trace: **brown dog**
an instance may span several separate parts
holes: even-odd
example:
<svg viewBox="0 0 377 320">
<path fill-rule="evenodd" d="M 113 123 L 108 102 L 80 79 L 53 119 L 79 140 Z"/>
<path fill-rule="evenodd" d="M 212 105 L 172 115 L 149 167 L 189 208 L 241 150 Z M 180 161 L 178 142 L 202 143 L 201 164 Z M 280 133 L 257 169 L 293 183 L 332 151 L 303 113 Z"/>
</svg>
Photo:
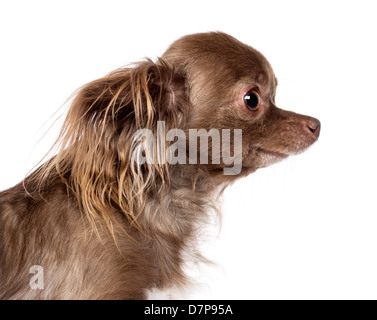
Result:
<svg viewBox="0 0 377 320">
<path fill-rule="evenodd" d="M 173 43 L 160 60 L 137 63 L 134 67 L 120 69 L 81 88 L 71 106 L 58 141 L 60 151 L 15 187 L 0 193 L 0 299 L 135 299 L 146 298 L 147 289 L 161 289 L 188 283 L 182 268 L 186 258 L 203 259 L 193 248 L 198 230 L 208 218 L 212 208 L 216 208 L 216 198 L 228 184 L 239 178 L 294 154 L 300 153 L 317 140 L 320 129 L 319 120 L 277 108 L 274 103 L 277 82 L 270 64 L 259 52 L 224 33 L 205 33 L 186 36 Z M 205 129 L 213 143 L 220 136 L 222 156 L 226 147 L 234 152 L 227 155 L 234 163 L 214 157 L 214 143 L 204 147 L 201 143 L 188 150 L 185 145 L 198 140 L 186 137 L 192 133 L 192 129 Z M 175 149 L 186 162 L 167 161 L 175 156 L 165 157 L 168 147 L 173 145 L 179 137 L 161 142 L 159 126 L 163 122 L 165 131 L 171 130 L 185 136 L 183 146 Z M 136 140 L 141 147 L 146 139 L 134 140 L 139 129 L 151 132 L 158 146 L 163 145 L 162 152 L 156 154 L 156 143 L 140 152 Z M 210 151 L 209 161 L 194 163 L 204 151 Z M 232 172 L 225 170 L 235 168 L 236 159 L 240 167 Z M 140 163 L 134 159 L 154 160 Z"/>
</svg>

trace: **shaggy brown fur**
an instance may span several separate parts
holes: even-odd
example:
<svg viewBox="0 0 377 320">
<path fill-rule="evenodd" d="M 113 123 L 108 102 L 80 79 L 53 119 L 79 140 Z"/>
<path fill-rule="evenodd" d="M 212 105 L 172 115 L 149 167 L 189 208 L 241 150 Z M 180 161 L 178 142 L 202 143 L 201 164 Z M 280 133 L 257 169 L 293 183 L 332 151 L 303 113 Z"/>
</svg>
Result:
<svg viewBox="0 0 377 320">
<path fill-rule="evenodd" d="M 274 105 L 277 82 L 270 64 L 259 52 L 224 33 L 205 33 L 186 36 L 173 43 L 160 59 L 155 62 L 149 60 L 130 67 L 117 70 L 82 87 L 71 105 L 57 144 L 60 151 L 18 185 L 0 193 L 0 299 L 146 299 L 146 290 L 154 288 L 165 288 L 175 285 L 182 286 L 188 282 L 183 271 L 184 256 L 201 259 L 193 247 L 199 228 L 209 217 L 209 212 L 216 208 L 216 198 L 223 188 L 237 179 L 291 155 L 299 153 L 316 141 L 319 135 L 319 123 L 316 119 L 279 109 Z M 132 137 L 139 128 L 148 128 L 156 134 L 156 122 L 163 119 L 168 129 L 179 128 L 187 132 L 191 128 L 242 129 L 242 171 L 236 176 L 222 174 L 225 163 L 188 165 L 150 164 L 139 165 L 131 159 L 133 154 Z M 29 283 L 31 276 L 30 267 L 34 265 L 41 265 L 44 271 L 44 290 L 32 289 Z M 245 104 L 244 97 L 251 89 L 259 95 L 260 103 L 256 110 L 250 110 Z"/>
</svg>

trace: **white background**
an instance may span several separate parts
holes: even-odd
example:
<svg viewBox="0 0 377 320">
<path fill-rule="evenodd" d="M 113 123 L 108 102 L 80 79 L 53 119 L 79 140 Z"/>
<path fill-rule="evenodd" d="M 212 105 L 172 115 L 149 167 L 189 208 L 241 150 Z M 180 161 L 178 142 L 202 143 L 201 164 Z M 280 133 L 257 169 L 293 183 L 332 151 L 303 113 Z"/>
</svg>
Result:
<svg viewBox="0 0 377 320">
<path fill-rule="evenodd" d="M 322 129 L 319 141 L 305 153 L 263 170 L 238 182 L 225 192 L 223 226 L 219 237 L 207 243 L 205 251 L 219 265 L 204 272 L 199 279 L 205 284 L 190 297 L 224 299 L 377 299 L 377 207 L 376 203 L 377 163 L 376 143 L 377 133 L 376 75 L 377 71 L 376 10 L 372 1 L 159 1 L 2 1 L 0 5 L 0 151 L 0 191 L 19 182 L 49 149 L 61 125 L 61 120 L 39 141 L 56 117 L 54 113 L 78 87 L 128 63 L 159 56 L 172 41 L 186 34 L 217 30 L 226 32 L 261 51 L 270 61 L 279 80 L 277 103 L 279 107 L 314 116 L 321 120 Z"/>
</svg>

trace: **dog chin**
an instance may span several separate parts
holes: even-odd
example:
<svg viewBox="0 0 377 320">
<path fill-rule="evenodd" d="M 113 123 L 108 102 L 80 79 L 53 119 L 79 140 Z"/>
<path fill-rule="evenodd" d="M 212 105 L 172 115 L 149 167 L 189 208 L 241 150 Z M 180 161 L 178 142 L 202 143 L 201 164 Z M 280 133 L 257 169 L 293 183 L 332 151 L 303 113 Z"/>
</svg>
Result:
<svg viewBox="0 0 377 320">
<path fill-rule="evenodd" d="M 284 153 L 273 151 L 268 150 L 260 148 L 257 148 L 252 150 L 250 154 L 243 161 L 243 167 L 246 168 L 254 168 L 256 170 L 259 168 L 263 168 L 271 165 L 281 161 L 287 158 L 289 155 Z"/>
<path fill-rule="evenodd" d="M 262 162 L 265 163 L 265 166 L 268 166 L 275 163 L 287 158 L 288 156 L 287 154 L 279 152 L 267 150 L 266 149 L 258 148 L 257 151 L 259 158 L 262 159 Z"/>
<path fill-rule="evenodd" d="M 260 153 L 259 157 L 260 161 L 260 168 L 266 167 L 279 162 L 287 158 L 289 156 L 287 155 L 275 155 L 267 153 Z"/>
</svg>

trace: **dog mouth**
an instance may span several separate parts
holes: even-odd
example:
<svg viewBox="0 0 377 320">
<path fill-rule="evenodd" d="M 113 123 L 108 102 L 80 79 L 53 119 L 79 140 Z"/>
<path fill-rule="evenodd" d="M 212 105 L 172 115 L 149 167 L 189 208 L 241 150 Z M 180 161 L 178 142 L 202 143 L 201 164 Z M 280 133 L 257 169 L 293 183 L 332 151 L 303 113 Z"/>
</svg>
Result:
<svg viewBox="0 0 377 320">
<path fill-rule="evenodd" d="M 290 155 L 288 154 L 276 151 L 269 150 L 261 147 L 258 147 L 250 145 L 247 152 L 248 154 L 252 153 L 256 153 L 262 155 L 271 157 L 279 159 L 284 159 L 288 157 Z"/>
<path fill-rule="evenodd" d="M 268 150 L 260 147 L 256 147 L 258 148 L 253 149 L 257 152 L 261 154 L 268 155 L 266 156 L 271 156 L 275 158 L 284 159 L 288 157 L 289 155 L 287 154 L 275 151 Z"/>
</svg>

